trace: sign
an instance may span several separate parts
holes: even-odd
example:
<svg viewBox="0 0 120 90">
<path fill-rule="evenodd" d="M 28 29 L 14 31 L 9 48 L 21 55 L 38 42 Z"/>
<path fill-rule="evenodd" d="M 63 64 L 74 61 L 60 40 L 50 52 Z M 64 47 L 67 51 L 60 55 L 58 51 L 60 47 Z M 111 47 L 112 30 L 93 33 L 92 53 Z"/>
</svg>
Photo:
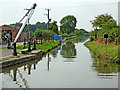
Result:
<svg viewBox="0 0 120 90">
<path fill-rule="evenodd" d="M 62 40 L 62 39 L 61 35 L 59 35 L 55 34 L 54 36 L 54 40 Z"/>
<path fill-rule="evenodd" d="M 104 38 L 108 38 L 108 34 L 104 34 Z"/>
</svg>

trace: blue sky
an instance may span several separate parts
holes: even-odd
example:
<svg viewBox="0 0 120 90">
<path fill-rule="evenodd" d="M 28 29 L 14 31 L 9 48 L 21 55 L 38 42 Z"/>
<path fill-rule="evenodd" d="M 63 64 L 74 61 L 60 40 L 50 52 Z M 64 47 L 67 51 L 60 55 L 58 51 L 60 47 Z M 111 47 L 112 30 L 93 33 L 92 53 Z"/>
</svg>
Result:
<svg viewBox="0 0 120 90">
<path fill-rule="evenodd" d="M 23 17 L 26 12 L 24 9 L 26 8 L 30 8 L 31 7 L 33 3 L 37 3 L 37 6 L 35 12 L 32 17 L 30 21 L 31 24 L 34 24 L 39 21 L 40 22 L 47 22 L 47 18 L 44 14 L 48 12 L 44 10 L 46 9 L 44 8 L 49 8 L 51 9 L 50 13 L 50 17 L 52 20 L 56 20 L 58 23 L 58 25 L 60 25 L 59 23 L 62 18 L 67 15 L 74 15 L 77 19 L 77 28 L 83 28 L 87 30 L 87 31 L 91 31 L 93 29 L 91 23 L 90 25 L 90 20 L 92 20 L 98 15 L 106 13 L 111 14 L 115 20 L 118 20 L 118 1 L 120 0 L 0 0 L 0 26 L 5 24 L 9 24 L 17 22 Z"/>
</svg>

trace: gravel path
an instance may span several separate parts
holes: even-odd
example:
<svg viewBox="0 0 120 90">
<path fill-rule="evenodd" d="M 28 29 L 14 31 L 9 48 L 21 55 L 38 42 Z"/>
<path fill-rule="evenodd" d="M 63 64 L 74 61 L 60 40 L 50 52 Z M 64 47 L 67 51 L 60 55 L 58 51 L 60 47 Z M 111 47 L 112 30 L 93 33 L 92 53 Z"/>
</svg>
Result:
<svg viewBox="0 0 120 90">
<path fill-rule="evenodd" d="M 13 49 L 0 49 L 0 60 L 4 57 L 8 57 L 13 55 Z M 19 42 L 18 41 L 17 46 L 22 45 L 23 45 L 23 42 Z M 8 46 L 6 45 L 0 45 L 0 48 Z M 17 49 L 17 51 L 18 51 L 18 50 Z"/>
</svg>

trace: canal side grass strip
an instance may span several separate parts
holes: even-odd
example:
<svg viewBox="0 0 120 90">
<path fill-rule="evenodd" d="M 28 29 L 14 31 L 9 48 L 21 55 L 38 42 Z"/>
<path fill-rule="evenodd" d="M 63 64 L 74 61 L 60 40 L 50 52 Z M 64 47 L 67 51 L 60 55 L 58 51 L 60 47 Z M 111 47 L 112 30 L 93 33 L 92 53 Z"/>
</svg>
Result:
<svg viewBox="0 0 120 90">
<path fill-rule="evenodd" d="M 57 44 L 60 44 L 60 41 L 46 41 L 45 43 L 41 44 L 36 44 L 36 50 L 40 50 L 44 52 L 47 52 L 49 48 L 50 49 L 54 47 L 59 45 Z M 24 46 L 25 45 L 23 45 L 15 47 L 20 50 L 22 50 Z M 26 49 L 28 48 L 28 45 L 25 46 L 27 47 L 23 49 Z M 31 45 L 31 48 L 33 48 L 33 45 Z"/>
<path fill-rule="evenodd" d="M 38 50 L 47 51 L 47 50 L 52 48 L 53 47 L 57 46 L 60 42 L 58 41 L 46 41 L 45 43 L 41 44 L 36 44 L 36 49 Z M 22 50 L 24 46 L 25 45 L 20 45 L 22 46 L 18 46 L 15 48 Z M 25 46 L 27 47 L 23 49 L 26 49 L 28 48 L 28 45 Z M 33 45 L 31 45 L 31 48 L 33 48 Z"/>
<path fill-rule="evenodd" d="M 113 63 L 119 62 L 118 51 L 118 46 L 116 46 L 112 44 L 105 45 L 101 45 L 98 43 L 94 41 L 92 42 L 87 42 L 86 41 L 85 46 L 89 48 L 94 58 L 96 58 L 96 59 L 108 62 Z"/>
</svg>

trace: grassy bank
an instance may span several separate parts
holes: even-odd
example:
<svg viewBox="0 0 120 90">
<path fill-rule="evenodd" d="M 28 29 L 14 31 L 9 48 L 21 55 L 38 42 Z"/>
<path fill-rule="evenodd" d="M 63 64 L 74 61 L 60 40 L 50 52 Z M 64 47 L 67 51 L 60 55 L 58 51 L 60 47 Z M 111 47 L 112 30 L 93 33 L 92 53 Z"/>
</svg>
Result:
<svg viewBox="0 0 120 90">
<path fill-rule="evenodd" d="M 58 45 L 59 43 L 60 45 L 60 41 L 46 41 L 45 43 L 41 44 L 36 44 L 36 49 L 38 50 L 42 50 L 44 52 L 48 51 L 47 50 L 52 48 Z M 22 50 L 24 46 L 25 45 L 20 45 L 22 46 L 17 46 L 17 50 L 18 49 Z M 29 48 L 28 47 L 27 44 L 25 49 Z M 31 45 L 31 48 L 33 48 L 33 45 Z"/>
<path fill-rule="evenodd" d="M 113 45 L 112 43 L 108 45 L 106 45 L 93 41 L 91 42 L 87 42 L 86 41 L 85 46 L 89 48 L 94 58 L 98 59 L 99 60 L 112 63 L 119 62 L 118 51 L 118 46 Z"/>
</svg>

